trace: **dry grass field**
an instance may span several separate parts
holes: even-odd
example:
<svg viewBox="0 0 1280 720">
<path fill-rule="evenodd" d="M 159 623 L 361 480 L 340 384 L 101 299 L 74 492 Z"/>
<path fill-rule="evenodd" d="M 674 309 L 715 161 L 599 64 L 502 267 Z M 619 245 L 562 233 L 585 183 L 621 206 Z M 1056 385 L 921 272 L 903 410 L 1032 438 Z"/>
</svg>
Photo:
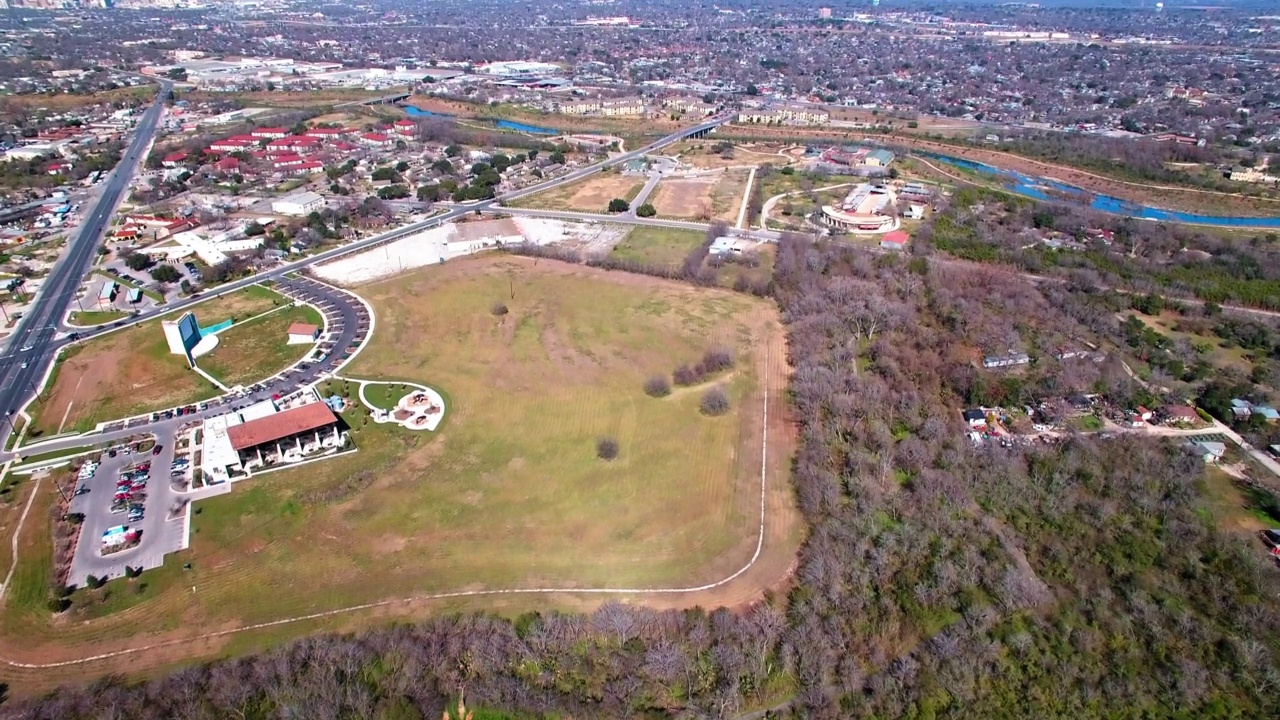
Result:
<svg viewBox="0 0 1280 720">
<path fill-rule="evenodd" d="M 708 220 L 712 217 L 711 192 L 717 178 L 710 176 L 693 178 L 668 178 L 659 182 L 650 197 L 649 201 L 661 217 Z"/>
<path fill-rule="evenodd" d="M 29 410 L 34 419 L 29 437 L 54 434 L 60 430 L 86 431 L 100 422 L 214 397 L 218 391 L 212 384 L 188 368 L 181 357 L 170 353 L 160 325 L 160 318 L 68 348 L 57 365 L 53 376 Z M 265 288 L 256 286 L 196 305 L 194 311 L 201 326 L 210 326 L 228 319 L 243 319 L 270 309 L 282 300 L 279 295 Z"/>
<path fill-rule="evenodd" d="M 629 202 L 638 195 L 644 184 L 642 177 L 611 172 L 595 174 L 579 182 L 569 184 L 538 193 L 513 203 L 514 206 L 602 213 L 606 212 L 609 203 L 612 199 L 621 198 Z"/>
<path fill-rule="evenodd" d="M 0 616 L 0 654 L 27 662 L 49 662 L 145 646 L 148 652 L 49 670 L 0 667 L 0 678 L 19 694 L 111 672 L 147 674 L 193 658 L 240 653 L 317 630 L 352 630 L 369 623 L 457 609 L 589 608 L 610 596 L 574 594 L 574 587 L 654 588 L 696 586 L 728 577 L 752 561 L 761 528 L 761 502 L 766 506 L 763 552 L 748 571 L 726 584 L 695 592 L 622 595 L 625 599 L 658 607 L 738 605 L 785 580 L 800 539 L 801 525 L 786 478 L 795 439 L 784 396 L 787 374 L 782 327 L 774 304 L 744 295 L 573 265 L 508 256 L 492 256 L 450 262 L 360 288 L 375 310 L 378 328 L 348 376 L 422 381 L 444 392 L 449 413 L 437 434 L 417 434 L 369 422 L 363 408 L 344 411 L 359 452 L 239 483 L 232 493 L 198 502 L 190 549 L 140 578 L 77 594 L 72 611 L 54 619 L 44 608 L 48 528 L 24 531 L 14 589 Z M 703 387 L 682 388 L 659 400 L 642 393 L 644 378 L 695 360 L 712 343 L 733 349 L 736 365 L 711 381 L 728 389 L 734 408 L 724 416 L 706 417 L 697 410 Z M 206 633 L 373 602 L 359 612 L 209 638 Z M 560 592 L 430 601 L 432 592 L 532 588 L 563 588 Z M 605 435 L 617 439 L 621 454 L 610 462 L 595 457 L 596 442 Z M 765 386 L 768 390 L 768 483 L 762 497 Z M 355 384 L 335 380 L 326 391 L 354 395 Z M 490 309 L 499 300 L 511 311 L 499 318 Z"/>
<path fill-rule="evenodd" d="M 660 217 L 705 220 L 723 220 L 731 224 L 736 222 L 750 170 L 730 170 L 694 177 L 665 178 L 657 185 L 650 199 Z"/>
</svg>

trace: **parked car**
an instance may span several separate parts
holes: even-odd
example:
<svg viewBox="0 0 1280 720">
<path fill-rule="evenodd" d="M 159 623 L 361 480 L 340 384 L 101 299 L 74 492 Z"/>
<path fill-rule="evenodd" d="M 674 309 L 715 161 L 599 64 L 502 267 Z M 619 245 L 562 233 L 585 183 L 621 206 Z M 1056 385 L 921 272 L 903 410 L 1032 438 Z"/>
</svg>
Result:
<svg viewBox="0 0 1280 720">
<path fill-rule="evenodd" d="M 154 456 L 158 456 L 162 449 L 162 445 L 157 443 L 153 448 L 151 454 Z"/>
<path fill-rule="evenodd" d="M 1280 547 L 1280 529 L 1267 529 L 1262 531 L 1261 535 L 1266 542 L 1273 547 Z"/>
</svg>

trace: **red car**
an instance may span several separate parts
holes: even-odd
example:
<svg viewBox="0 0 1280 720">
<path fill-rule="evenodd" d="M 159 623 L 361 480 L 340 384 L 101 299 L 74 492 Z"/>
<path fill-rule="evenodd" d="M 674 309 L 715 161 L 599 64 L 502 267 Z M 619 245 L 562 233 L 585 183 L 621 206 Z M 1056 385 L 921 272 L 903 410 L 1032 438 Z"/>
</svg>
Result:
<svg viewBox="0 0 1280 720">
<path fill-rule="evenodd" d="M 151 455 L 156 456 L 160 454 L 163 445 L 157 444 L 152 450 Z"/>
</svg>

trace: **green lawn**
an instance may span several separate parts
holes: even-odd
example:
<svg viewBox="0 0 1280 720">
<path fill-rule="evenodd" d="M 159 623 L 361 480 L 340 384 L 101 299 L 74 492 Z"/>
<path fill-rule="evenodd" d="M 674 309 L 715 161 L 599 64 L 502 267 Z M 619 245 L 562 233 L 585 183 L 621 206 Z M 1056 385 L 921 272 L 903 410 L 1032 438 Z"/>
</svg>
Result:
<svg viewBox="0 0 1280 720">
<path fill-rule="evenodd" d="M 310 306 L 298 306 L 274 311 L 267 315 L 236 324 L 218 334 L 218 345 L 212 352 L 197 359 L 197 365 L 228 387 L 251 384 L 266 378 L 299 360 L 313 349 L 314 345 L 288 345 L 287 327 L 296 322 L 300 322 L 323 326 L 323 319 L 319 312 Z"/>
<path fill-rule="evenodd" d="M 1092 414 L 1070 419 L 1069 425 L 1082 432 L 1095 432 L 1103 430 L 1105 426 L 1102 420 Z"/>
<path fill-rule="evenodd" d="M 375 384 L 369 384 L 364 387 L 363 394 L 368 401 L 378 408 L 388 411 L 394 409 L 399 400 L 416 389 L 412 386 L 397 384 L 393 385 Z M 351 392 L 353 399 L 355 396 L 354 387 Z"/>
<path fill-rule="evenodd" d="M 29 410 L 33 417 L 30 439 L 57 433 L 60 427 L 65 431 L 87 431 L 98 423 L 211 398 L 220 393 L 215 386 L 189 368 L 183 358 L 170 352 L 158 318 L 83 343 L 69 346 L 57 362 L 53 375 Z M 242 320 L 269 310 L 288 300 L 267 288 L 253 286 L 197 305 L 193 309 L 200 326 L 206 327 L 228 320 Z M 162 319 L 174 319 L 172 313 Z"/>
<path fill-rule="evenodd" d="M 636 226 L 614 247 L 609 256 L 616 259 L 658 265 L 679 265 L 688 253 L 700 245 L 704 240 L 705 234 L 701 232 L 668 228 Z"/>
<path fill-rule="evenodd" d="M 107 311 L 81 311 L 72 312 L 69 317 L 69 324 L 88 327 L 103 324 L 128 317 L 129 313 L 124 311 L 116 310 L 109 310 Z"/>
</svg>

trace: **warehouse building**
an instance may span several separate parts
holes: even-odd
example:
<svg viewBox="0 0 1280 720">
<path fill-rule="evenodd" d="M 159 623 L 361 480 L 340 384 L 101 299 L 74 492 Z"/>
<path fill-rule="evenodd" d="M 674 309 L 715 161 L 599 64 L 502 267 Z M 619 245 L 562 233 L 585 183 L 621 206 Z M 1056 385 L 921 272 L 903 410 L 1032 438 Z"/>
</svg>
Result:
<svg viewBox="0 0 1280 720">
<path fill-rule="evenodd" d="M 307 191 L 293 194 L 272 202 L 271 208 L 273 213 L 284 215 L 302 217 L 325 208 L 325 199 L 319 194 Z"/>
</svg>

